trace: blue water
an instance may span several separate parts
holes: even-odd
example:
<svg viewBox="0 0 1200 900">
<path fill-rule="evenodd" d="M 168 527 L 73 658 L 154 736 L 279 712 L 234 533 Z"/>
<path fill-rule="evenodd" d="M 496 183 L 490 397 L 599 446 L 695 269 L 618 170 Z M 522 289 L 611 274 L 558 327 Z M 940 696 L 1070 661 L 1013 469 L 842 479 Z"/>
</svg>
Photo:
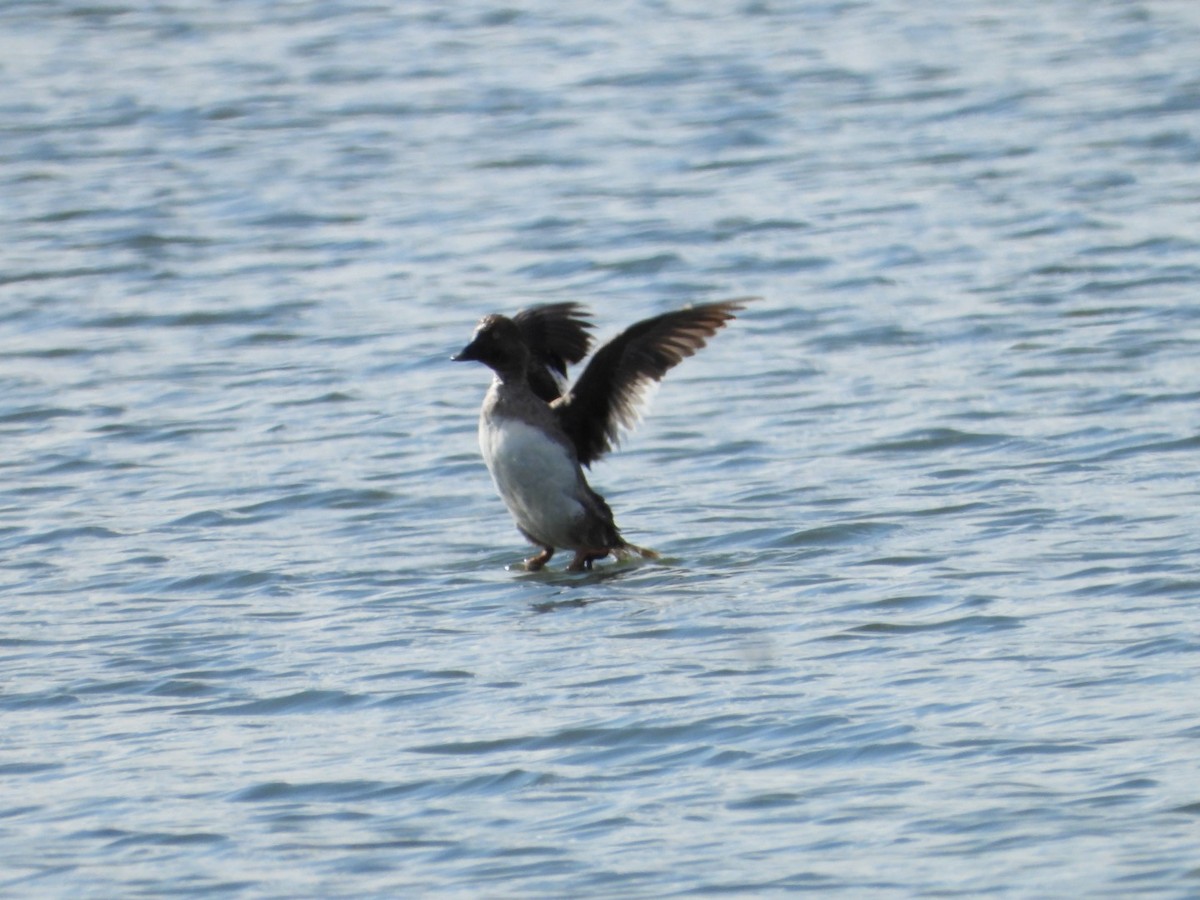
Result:
<svg viewBox="0 0 1200 900">
<path fill-rule="evenodd" d="M 62 3 L 0 3 L 0 890 L 5 897 L 584 896 L 1196 896 L 1200 891 L 1200 214 L 1200 5 L 1166 0 L 545 3 Z M 630 539 L 661 551 L 662 562 L 527 574 L 507 567 L 528 552 L 488 482 L 473 436 L 487 372 L 446 362 L 484 313 L 567 299 L 591 306 L 603 338 L 636 319 L 688 303 L 749 294 L 763 298 L 662 385 L 641 427 L 592 474 Z"/>
</svg>

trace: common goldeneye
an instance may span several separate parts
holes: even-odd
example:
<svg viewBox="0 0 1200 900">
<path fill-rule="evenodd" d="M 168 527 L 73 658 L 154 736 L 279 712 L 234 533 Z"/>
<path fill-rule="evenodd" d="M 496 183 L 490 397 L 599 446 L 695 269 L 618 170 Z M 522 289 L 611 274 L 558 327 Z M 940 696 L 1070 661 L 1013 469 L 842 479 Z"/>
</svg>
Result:
<svg viewBox="0 0 1200 900">
<path fill-rule="evenodd" d="M 592 324 L 584 307 L 572 302 L 538 305 L 511 316 L 487 315 L 480 321 L 469 344 L 451 359 L 483 362 L 495 373 L 482 407 L 478 433 L 482 454 L 500 495 L 512 515 L 520 532 L 543 551 L 524 561 L 526 570 L 539 571 L 561 547 L 576 553 L 568 568 L 573 571 L 591 569 L 593 561 L 612 554 L 621 560 L 633 552 L 649 558 L 657 554 L 624 541 L 605 500 L 589 486 L 582 470 L 616 446 L 622 430 L 634 426 L 644 390 L 685 358 L 693 355 L 744 306 L 745 298 L 674 310 L 636 323 L 599 349 L 571 388 L 564 393 L 562 383 L 569 365 L 583 360 L 590 346 Z"/>
</svg>

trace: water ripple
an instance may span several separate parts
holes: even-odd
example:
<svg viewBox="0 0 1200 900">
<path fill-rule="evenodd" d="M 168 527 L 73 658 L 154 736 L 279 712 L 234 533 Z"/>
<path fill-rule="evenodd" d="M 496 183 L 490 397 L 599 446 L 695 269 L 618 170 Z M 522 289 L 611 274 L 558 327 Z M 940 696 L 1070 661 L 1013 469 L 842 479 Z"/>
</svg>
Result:
<svg viewBox="0 0 1200 900">
<path fill-rule="evenodd" d="M 1002 16 L 979 2 L 490 7 L 485 4 L 90 4 L 67 0 L 30 16 L 31 4 L 0 5 L 8 99 L 0 100 L 0 371 L 3 742 L 0 752 L 0 893 L 7 895 L 421 896 L 954 895 L 1194 894 L 1196 655 L 1198 327 L 1196 15 L 1187 4 L 1019 4 Z M 493 492 L 473 435 L 487 373 L 447 363 L 480 315 L 538 302 L 585 302 L 602 341 L 637 319 L 693 302 L 760 295 L 707 349 L 666 378 L 636 433 L 589 474 L 630 539 L 663 552 L 658 562 L 522 572 L 523 543 Z"/>
</svg>

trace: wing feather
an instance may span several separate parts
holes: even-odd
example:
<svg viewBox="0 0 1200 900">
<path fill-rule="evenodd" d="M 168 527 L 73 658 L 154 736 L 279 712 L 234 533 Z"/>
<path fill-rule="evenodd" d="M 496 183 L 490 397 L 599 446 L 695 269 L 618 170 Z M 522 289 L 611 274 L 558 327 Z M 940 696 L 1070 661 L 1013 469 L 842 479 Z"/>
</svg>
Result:
<svg viewBox="0 0 1200 900">
<path fill-rule="evenodd" d="M 749 298 L 740 298 L 672 311 L 634 324 L 598 350 L 571 390 L 552 405 L 562 427 L 575 446 L 580 463 L 588 465 L 617 446 L 621 433 L 636 424 L 645 390 L 683 360 L 705 346 L 707 341 L 742 309 Z"/>
<path fill-rule="evenodd" d="M 565 377 L 568 366 L 578 362 L 586 356 L 592 340 L 589 330 L 593 327 L 585 307 L 574 301 L 534 306 L 521 311 L 512 317 L 532 355 L 529 370 L 529 386 L 538 397 L 549 404 L 563 394 L 560 379 Z"/>
</svg>

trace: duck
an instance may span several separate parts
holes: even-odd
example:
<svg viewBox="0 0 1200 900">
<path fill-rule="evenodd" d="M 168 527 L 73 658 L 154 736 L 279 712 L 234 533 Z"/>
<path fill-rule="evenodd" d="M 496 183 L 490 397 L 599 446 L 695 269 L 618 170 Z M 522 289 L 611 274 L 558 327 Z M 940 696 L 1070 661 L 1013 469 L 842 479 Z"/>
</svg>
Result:
<svg viewBox="0 0 1200 900">
<path fill-rule="evenodd" d="M 590 486 L 583 470 L 616 448 L 623 434 L 639 421 L 647 390 L 684 359 L 692 356 L 743 309 L 749 298 L 736 298 L 673 310 L 639 321 L 597 349 L 571 387 L 565 386 L 569 366 L 583 361 L 591 347 L 593 325 L 588 309 L 575 301 L 533 305 L 510 316 L 491 314 L 481 318 L 468 344 L 450 359 L 482 363 L 494 374 L 479 415 L 478 438 L 482 456 L 497 491 L 521 534 L 540 551 L 522 562 L 526 571 L 540 571 L 560 548 L 574 552 L 568 571 L 588 571 L 598 559 L 658 558 L 658 554 L 625 541 L 606 500 Z"/>
</svg>

